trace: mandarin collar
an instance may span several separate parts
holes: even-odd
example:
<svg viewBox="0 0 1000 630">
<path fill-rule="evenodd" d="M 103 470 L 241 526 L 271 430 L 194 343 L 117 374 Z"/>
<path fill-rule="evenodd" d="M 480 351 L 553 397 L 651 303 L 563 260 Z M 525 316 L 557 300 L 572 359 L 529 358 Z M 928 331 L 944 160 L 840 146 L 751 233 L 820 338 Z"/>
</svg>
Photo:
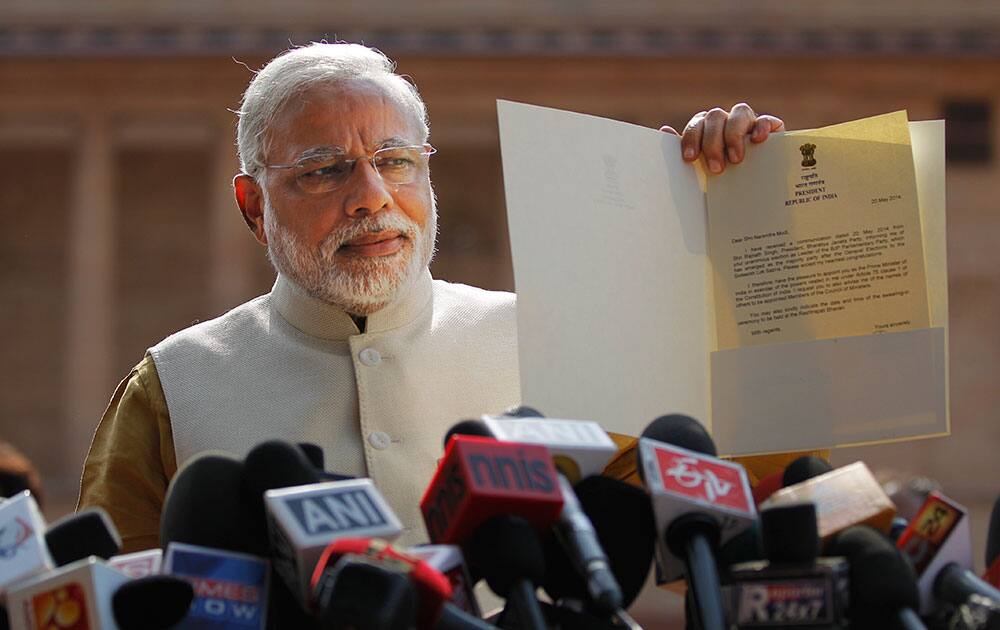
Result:
<svg viewBox="0 0 1000 630">
<path fill-rule="evenodd" d="M 349 314 L 340 308 L 312 297 L 284 274 L 279 273 L 271 292 L 271 302 L 282 318 L 301 332 L 320 339 L 345 341 L 352 336 L 362 334 Z M 432 296 L 432 280 L 429 270 L 425 268 L 402 296 L 379 311 L 371 314 L 367 317 L 365 334 L 384 332 L 410 323 L 424 310 Z"/>
</svg>

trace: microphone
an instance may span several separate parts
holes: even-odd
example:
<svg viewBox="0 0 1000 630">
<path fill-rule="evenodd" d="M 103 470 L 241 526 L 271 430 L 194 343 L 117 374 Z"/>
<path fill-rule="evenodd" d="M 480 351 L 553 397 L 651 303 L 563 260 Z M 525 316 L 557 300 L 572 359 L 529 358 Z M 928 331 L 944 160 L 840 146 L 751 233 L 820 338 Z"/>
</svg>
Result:
<svg viewBox="0 0 1000 630">
<path fill-rule="evenodd" d="M 186 616 L 194 598 L 194 589 L 189 582 L 181 578 L 167 575 L 151 575 L 127 581 L 117 588 L 112 597 L 112 608 L 114 619 L 121 630 L 168 630 L 181 622 Z"/>
<path fill-rule="evenodd" d="M 848 565 L 842 558 L 817 558 L 819 547 L 815 507 L 812 503 L 800 503 L 771 508 L 761 512 L 760 520 L 767 560 L 741 563 L 729 567 L 729 584 L 724 587 L 729 618 L 733 628 L 788 627 L 847 628 L 846 614 L 848 603 Z"/>
<path fill-rule="evenodd" d="M 130 578 L 106 566 L 104 562 L 93 556 L 58 568 L 50 572 L 35 576 L 10 587 L 7 593 L 6 603 L 11 627 L 15 630 L 59 628 L 115 628 L 111 603 L 113 592 Z"/>
<path fill-rule="evenodd" d="M 452 596 L 452 588 L 447 578 L 425 561 L 407 552 L 398 551 L 384 541 L 370 538 L 344 538 L 332 542 L 324 550 L 313 571 L 310 583 L 314 599 L 321 618 L 329 618 L 329 614 L 322 609 L 332 605 L 323 601 L 331 596 L 323 590 L 332 588 L 331 581 L 335 581 L 333 577 L 337 572 L 336 567 L 346 556 L 378 565 L 403 576 L 412 584 L 415 597 L 415 619 L 419 628 L 432 628 L 441 615 L 442 608 Z"/>
<path fill-rule="evenodd" d="M 920 600 L 915 573 L 911 564 L 883 534 L 869 526 L 855 525 L 842 530 L 831 538 L 826 547 L 826 556 L 844 556 L 849 564 L 849 597 L 848 614 L 852 628 L 886 628 L 899 625 L 906 630 L 916 630 L 925 628 L 914 609 L 919 608 Z"/>
<path fill-rule="evenodd" d="M 266 531 L 260 515 L 249 506 L 242 492 L 244 463 L 229 454 L 207 452 L 194 457 L 176 473 L 167 490 L 161 517 L 160 534 L 161 545 L 166 548 L 172 541 L 266 557 L 268 553 Z"/>
<path fill-rule="evenodd" d="M 967 509 L 934 490 L 928 496 L 920 510 L 897 540 L 897 546 L 911 561 L 917 574 L 922 605 L 921 612 L 926 615 L 931 612 L 935 598 L 957 606 L 965 602 L 971 594 L 975 594 L 992 599 L 1000 605 L 1000 592 L 971 573 L 972 561 L 971 538 Z"/>
<path fill-rule="evenodd" d="M 446 577 L 452 589 L 452 594 L 449 600 L 452 604 L 478 618 L 483 617 L 473 590 L 475 583 L 471 577 L 460 547 L 453 545 L 428 545 L 413 546 L 405 552 L 416 558 L 422 560 Z"/>
<path fill-rule="evenodd" d="M 165 573 L 186 580 L 192 585 L 194 596 L 187 615 L 187 624 L 191 627 L 234 628 L 255 628 L 262 629 L 266 627 L 270 576 L 270 568 L 267 560 L 254 555 L 176 542 L 170 542 L 164 555 L 163 567 Z"/>
<path fill-rule="evenodd" d="M 166 549 L 172 541 L 265 558 L 270 554 L 266 525 L 262 513 L 249 503 L 245 493 L 244 462 L 225 453 L 205 453 L 195 457 L 178 471 L 167 490 L 161 521 L 161 543 Z M 311 623 L 280 579 L 268 579 L 269 591 L 265 593 L 269 626 L 279 627 L 286 624 L 299 628 L 309 628 Z M 256 579 L 253 567 L 244 579 L 251 580 Z M 244 567 L 237 563 L 234 568 Z"/>
<path fill-rule="evenodd" d="M 63 566 L 90 556 L 96 556 L 106 561 L 121 550 L 121 538 L 109 515 L 101 507 L 92 507 L 74 514 L 69 515 L 49 526 L 45 534 L 45 542 L 56 566 Z"/>
<path fill-rule="evenodd" d="M 321 629 L 326 630 L 352 630 L 356 628 L 364 628 L 370 630 L 408 630 L 413 627 L 417 609 L 415 589 L 407 576 L 386 569 L 362 556 L 350 554 L 343 556 L 333 567 L 324 569 L 316 586 L 315 597 Z"/>
<path fill-rule="evenodd" d="M 331 541 L 345 537 L 395 539 L 402 531 L 402 525 L 372 481 L 368 478 L 318 483 L 288 488 L 269 490 L 264 493 L 272 549 L 271 556 L 276 571 L 306 609 L 311 598 L 310 577 L 324 550 Z"/>
<path fill-rule="evenodd" d="M 136 579 L 159 574 L 162 561 L 162 549 L 152 549 L 120 555 L 113 556 L 107 560 L 107 565 L 121 572 L 131 578 Z"/>
<path fill-rule="evenodd" d="M 563 494 L 548 449 L 537 445 L 505 443 L 483 437 L 460 435 L 451 436 L 434 476 L 421 501 L 420 506 L 431 542 L 441 544 L 457 544 L 462 547 L 472 567 L 483 574 L 492 590 L 506 599 L 529 628 L 545 628 L 544 621 L 534 594 L 534 587 L 544 576 L 543 554 L 537 533 L 545 533 L 556 522 L 563 507 Z"/>
<path fill-rule="evenodd" d="M 547 448 L 557 470 L 564 503 L 554 530 L 580 575 L 584 578 L 590 603 L 600 615 L 609 615 L 622 608 L 622 593 L 593 525 L 583 510 L 571 484 L 585 477 L 600 473 L 617 450 L 616 445 L 598 423 L 592 421 L 545 419 L 538 417 L 483 418 L 483 422 L 497 440 L 509 442 L 536 444 Z"/>
<path fill-rule="evenodd" d="M 808 455 L 796 459 L 789 464 L 782 474 L 782 487 L 789 487 L 829 472 L 834 469 L 825 459 L 815 456 Z"/>
<path fill-rule="evenodd" d="M 29 491 L 23 491 L 3 501 L 0 505 L 0 593 L 19 581 L 50 571 L 54 568 L 54 562 L 43 537 L 46 524 L 37 504 Z"/>
<path fill-rule="evenodd" d="M 678 414 L 657 418 L 644 431 L 639 442 L 639 470 L 651 499 L 659 535 L 657 548 L 664 581 L 672 581 L 685 576 L 696 604 L 697 616 L 705 630 L 721 630 L 724 626 L 719 578 L 714 553 L 720 542 L 725 542 L 752 525 L 756 512 L 745 471 L 740 465 L 715 458 L 715 445 L 702 426 L 694 419 Z"/>
<path fill-rule="evenodd" d="M 622 592 L 621 609 L 628 609 L 639 595 L 651 568 L 656 538 L 656 527 L 649 498 L 643 489 L 619 480 L 593 474 L 573 487 L 583 511 L 596 530 L 600 545 L 607 555 L 611 570 Z M 582 578 L 560 544 L 553 537 L 544 541 L 546 573 L 542 585 L 553 601 L 568 600 L 584 601 L 587 597 L 587 589 Z"/>
<path fill-rule="evenodd" d="M 776 491 L 768 500 L 761 504 L 761 509 L 792 503 L 811 502 L 816 505 L 817 521 L 820 538 L 825 541 L 836 533 L 854 525 L 864 524 L 872 526 L 884 533 L 888 532 L 895 514 L 895 506 L 865 464 L 859 461 L 830 471 Z"/>
</svg>

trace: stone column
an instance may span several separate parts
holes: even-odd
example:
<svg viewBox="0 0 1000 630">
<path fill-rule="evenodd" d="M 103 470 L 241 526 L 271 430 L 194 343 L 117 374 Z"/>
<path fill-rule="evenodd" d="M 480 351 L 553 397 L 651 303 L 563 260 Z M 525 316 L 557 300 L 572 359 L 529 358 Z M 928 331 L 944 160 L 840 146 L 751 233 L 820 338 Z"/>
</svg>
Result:
<svg viewBox="0 0 1000 630">
<path fill-rule="evenodd" d="M 117 375 L 112 375 L 115 317 L 114 307 L 115 227 L 113 152 L 109 120 L 95 111 L 84 116 L 77 149 L 76 169 L 72 184 L 69 249 L 68 342 L 66 351 L 67 388 L 66 397 L 66 438 L 58 441 L 65 449 L 67 470 L 80 470 L 95 427 L 109 400 Z"/>
</svg>

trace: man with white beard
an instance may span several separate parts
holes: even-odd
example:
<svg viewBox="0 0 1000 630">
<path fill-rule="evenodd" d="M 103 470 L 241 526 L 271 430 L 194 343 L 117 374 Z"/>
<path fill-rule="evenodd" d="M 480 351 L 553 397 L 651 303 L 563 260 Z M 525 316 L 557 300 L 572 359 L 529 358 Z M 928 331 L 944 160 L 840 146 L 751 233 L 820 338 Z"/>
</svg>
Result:
<svg viewBox="0 0 1000 630">
<path fill-rule="evenodd" d="M 157 546 L 160 513 L 167 484 L 179 465 L 203 450 L 225 450 L 242 457 L 259 442 L 273 438 L 321 445 L 329 470 L 373 479 L 404 524 L 403 545 L 426 540 L 417 504 L 440 456 L 442 436 L 456 420 L 499 411 L 519 403 L 514 296 L 431 279 L 429 270 L 436 234 L 436 207 L 427 164 L 431 153 L 425 107 L 414 87 L 392 71 L 392 63 L 377 51 L 350 44 L 314 44 L 282 54 L 262 69 L 249 84 L 239 114 L 238 143 L 242 172 L 233 180 L 237 203 L 256 239 L 265 246 L 278 275 L 272 291 L 214 319 L 178 332 L 154 346 L 118 388 L 98 428 L 84 468 L 79 507 L 102 506 L 113 516 L 127 551 Z M 681 149 L 689 162 L 703 154 L 711 171 L 721 172 L 726 162 L 741 162 L 746 141 L 759 142 L 784 125 L 741 104 L 729 112 L 719 109 L 697 114 L 685 130 Z"/>
</svg>

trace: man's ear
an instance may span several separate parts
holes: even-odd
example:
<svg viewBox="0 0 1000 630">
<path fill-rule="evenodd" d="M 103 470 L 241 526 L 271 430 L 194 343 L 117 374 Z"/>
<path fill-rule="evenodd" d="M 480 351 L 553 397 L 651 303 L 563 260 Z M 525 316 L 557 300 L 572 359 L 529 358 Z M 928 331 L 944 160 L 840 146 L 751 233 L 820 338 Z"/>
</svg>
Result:
<svg viewBox="0 0 1000 630">
<path fill-rule="evenodd" d="M 264 228 L 264 213 L 263 192 L 258 184 L 251 176 L 244 174 L 239 174 L 234 177 L 233 183 L 236 200 L 245 221 L 259 243 L 266 246 L 267 240 Z"/>
</svg>

